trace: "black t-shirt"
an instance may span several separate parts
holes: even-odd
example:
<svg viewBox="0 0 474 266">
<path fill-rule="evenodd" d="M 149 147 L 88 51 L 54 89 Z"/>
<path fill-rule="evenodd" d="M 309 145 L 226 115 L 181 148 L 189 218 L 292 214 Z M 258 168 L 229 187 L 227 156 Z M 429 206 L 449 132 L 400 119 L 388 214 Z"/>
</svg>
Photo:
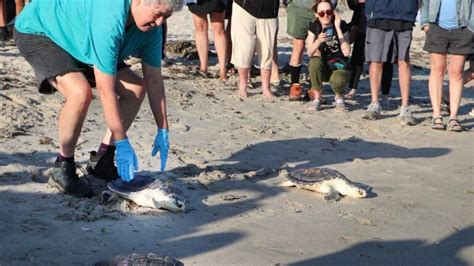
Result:
<svg viewBox="0 0 474 266">
<path fill-rule="evenodd" d="M 234 0 L 234 2 L 240 6 L 249 13 L 253 16 L 260 19 L 264 19 L 275 18 L 278 16 L 278 12 L 280 1 L 278 0 Z"/>
<path fill-rule="evenodd" d="M 330 27 L 333 33 L 332 37 L 328 39 L 318 47 L 321 52 L 322 58 L 328 61 L 338 59 L 342 59 L 347 60 L 347 59 L 342 52 L 341 47 L 339 40 L 342 36 L 339 37 L 336 30 L 334 26 Z M 314 22 L 310 23 L 309 27 L 309 31 L 313 33 L 317 38 L 322 31 L 321 24 L 315 20 Z M 350 30 L 348 25 L 345 21 L 341 21 L 341 30 L 344 34 Z"/>
<path fill-rule="evenodd" d="M 410 30 L 414 27 L 414 23 L 412 22 L 400 20 L 390 19 L 372 19 L 367 21 L 367 26 L 371 28 L 374 28 L 382 30 L 388 30 L 403 31 Z"/>
</svg>

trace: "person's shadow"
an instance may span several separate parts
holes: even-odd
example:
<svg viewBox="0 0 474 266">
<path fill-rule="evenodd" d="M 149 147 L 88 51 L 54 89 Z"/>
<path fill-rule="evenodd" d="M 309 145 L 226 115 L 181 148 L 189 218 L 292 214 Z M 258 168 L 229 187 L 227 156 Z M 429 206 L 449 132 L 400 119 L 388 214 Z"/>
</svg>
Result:
<svg viewBox="0 0 474 266">
<path fill-rule="evenodd" d="M 409 148 L 381 142 L 371 142 L 355 137 L 344 138 L 346 139 L 326 138 L 301 138 L 285 140 L 266 141 L 255 144 L 249 145 L 245 148 L 234 153 L 230 156 L 222 160 L 214 161 L 210 162 L 208 167 L 202 168 L 197 167 L 191 164 L 172 170 L 185 175 L 199 175 L 202 171 L 217 170 L 234 172 L 236 171 L 241 172 L 256 171 L 263 168 L 272 169 L 285 169 L 289 170 L 313 167 L 320 167 L 333 164 L 348 162 L 352 162 L 356 159 L 362 160 L 392 158 L 404 159 L 413 158 L 433 158 L 449 153 L 451 149 L 434 147 L 424 148 Z"/>
<path fill-rule="evenodd" d="M 379 241 L 368 241 L 340 251 L 306 260 L 295 262 L 290 262 L 289 265 L 297 266 L 310 265 L 461 265 L 472 265 L 472 261 L 470 262 L 463 259 L 458 256 L 459 252 L 465 248 L 472 248 L 474 241 L 474 226 L 470 226 L 456 232 L 444 239 L 438 242 L 430 244 L 420 240 Z"/>
</svg>

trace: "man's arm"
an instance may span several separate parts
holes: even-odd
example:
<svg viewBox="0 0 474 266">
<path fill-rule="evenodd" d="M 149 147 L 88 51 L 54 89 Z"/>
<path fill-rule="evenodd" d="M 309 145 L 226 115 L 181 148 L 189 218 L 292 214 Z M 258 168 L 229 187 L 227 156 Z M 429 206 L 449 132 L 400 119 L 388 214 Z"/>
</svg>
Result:
<svg viewBox="0 0 474 266">
<path fill-rule="evenodd" d="M 160 68 L 153 67 L 145 63 L 142 64 L 144 79 L 144 83 L 145 87 L 148 97 L 150 106 L 154 116 L 157 125 L 159 129 L 168 128 L 167 114 L 166 109 L 166 100 L 164 86 Z"/>
<path fill-rule="evenodd" d="M 116 140 L 121 140 L 127 137 L 123 127 L 118 104 L 117 95 L 115 91 L 115 76 L 106 74 L 99 70 L 98 68 L 94 67 L 94 72 L 96 80 L 96 85 L 101 101 L 103 109 L 106 122 L 112 133 L 112 137 Z"/>
</svg>

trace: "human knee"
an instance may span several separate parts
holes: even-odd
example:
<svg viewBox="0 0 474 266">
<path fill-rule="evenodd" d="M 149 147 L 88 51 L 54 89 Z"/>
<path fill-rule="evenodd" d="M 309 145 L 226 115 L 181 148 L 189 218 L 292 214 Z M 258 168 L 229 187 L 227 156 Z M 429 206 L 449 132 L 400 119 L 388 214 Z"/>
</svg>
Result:
<svg viewBox="0 0 474 266">
<path fill-rule="evenodd" d="M 330 83 L 332 88 L 335 93 L 343 93 L 350 80 L 350 72 L 345 70 L 337 70 L 332 73 L 332 74 L 330 78 Z"/>
<path fill-rule="evenodd" d="M 67 101 L 73 102 L 83 110 L 87 110 L 91 102 L 92 102 L 93 96 L 92 90 L 90 86 L 82 86 L 75 89 L 74 89 L 67 93 L 66 100 Z"/>
<path fill-rule="evenodd" d="M 321 58 L 317 57 L 313 57 L 312 59 L 311 57 L 309 64 L 309 68 L 310 72 L 318 71 L 322 71 L 323 69 L 324 64 Z"/>
<path fill-rule="evenodd" d="M 213 23 L 212 26 L 212 30 L 214 34 L 214 35 L 218 36 L 222 36 L 225 35 L 225 31 L 224 24 L 218 23 Z"/>
<path fill-rule="evenodd" d="M 203 22 L 199 22 L 195 23 L 195 31 L 198 33 L 206 33 L 207 35 L 208 30 L 208 26 L 207 21 L 201 21 Z"/>
<path fill-rule="evenodd" d="M 449 80 L 462 80 L 462 71 L 458 70 L 456 70 L 449 68 L 448 70 Z"/>
</svg>

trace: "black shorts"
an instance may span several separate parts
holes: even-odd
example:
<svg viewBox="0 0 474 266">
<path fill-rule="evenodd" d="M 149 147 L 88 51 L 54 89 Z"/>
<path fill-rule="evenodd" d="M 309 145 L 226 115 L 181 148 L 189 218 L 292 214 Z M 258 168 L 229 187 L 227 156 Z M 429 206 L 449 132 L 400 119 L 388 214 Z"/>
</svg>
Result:
<svg viewBox="0 0 474 266">
<path fill-rule="evenodd" d="M 423 49 L 428 52 L 433 53 L 447 54 L 462 55 L 468 55 L 474 53 L 473 48 L 473 38 L 474 34 L 466 27 L 460 28 L 453 30 L 447 30 L 440 27 L 436 24 L 429 24 L 429 29 L 426 35 L 426 39 L 425 44 Z"/>
<path fill-rule="evenodd" d="M 226 4 L 221 0 L 197 0 L 197 3 L 193 4 L 188 4 L 189 10 L 194 14 L 209 14 L 215 12 L 221 13 L 225 11 L 226 9 Z"/>
<path fill-rule="evenodd" d="M 31 34 L 24 34 L 16 31 L 14 37 L 16 45 L 22 55 L 34 70 L 38 84 L 38 90 L 40 93 L 49 94 L 54 93 L 56 90 L 51 82 L 54 81 L 57 76 L 61 76 L 73 72 L 82 72 L 88 81 L 91 87 L 95 87 L 95 78 L 93 66 L 80 62 L 63 49 L 57 45 L 47 36 Z M 125 63 L 120 62 L 117 69 L 128 67 Z"/>
</svg>

